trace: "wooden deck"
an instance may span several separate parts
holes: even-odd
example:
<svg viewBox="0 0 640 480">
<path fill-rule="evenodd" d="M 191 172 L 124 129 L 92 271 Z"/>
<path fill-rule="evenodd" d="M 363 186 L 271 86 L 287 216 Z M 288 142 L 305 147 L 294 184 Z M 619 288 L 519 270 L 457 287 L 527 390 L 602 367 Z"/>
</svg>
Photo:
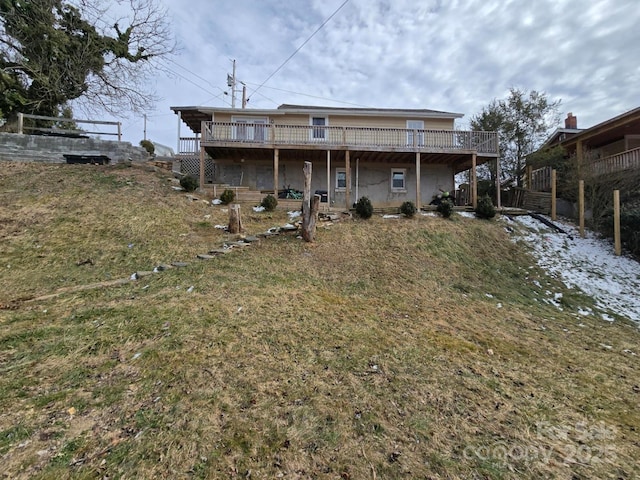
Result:
<svg viewBox="0 0 640 480">
<path fill-rule="evenodd" d="M 475 152 L 480 156 L 498 157 L 498 139 L 496 132 L 449 130 L 419 130 L 392 128 L 322 126 L 230 123 L 206 121 L 202 126 L 201 145 L 207 147 L 257 149 L 272 148 L 318 150 L 347 150 L 401 152 L 447 153 L 468 153 Z M 197 151 L 198 141 L 188 137 L 182 137 L 180 151 Z"/>
</svg>

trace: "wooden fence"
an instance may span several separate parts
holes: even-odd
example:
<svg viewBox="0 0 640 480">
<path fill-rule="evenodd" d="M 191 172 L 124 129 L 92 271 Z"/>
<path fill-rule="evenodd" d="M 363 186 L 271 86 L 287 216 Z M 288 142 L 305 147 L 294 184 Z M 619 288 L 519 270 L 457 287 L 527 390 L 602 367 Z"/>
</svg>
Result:
<svg viewBox="0 0 640 480">
<path fill-rule="evenodd" d="M 87 120 L 67 118 L 42 116 L 18 113 L 18 133 L 23 135 L 25 130 L 29 130 L 44 133 L 63 135 L 86 135 L 90 134 L 105 135 L 110 135 L 117 136 L 119 141 L 121 141 L 122 133 L 121 122 L 93 120 Z M 117 127 L 117 132 L 94 132 L 77 129 L 55 127 L 34 127 L 25 125 L 24 119 L 41 120 L 52 122 L 85 123 L 96 125 L 111 125 Z"/>
</svg>

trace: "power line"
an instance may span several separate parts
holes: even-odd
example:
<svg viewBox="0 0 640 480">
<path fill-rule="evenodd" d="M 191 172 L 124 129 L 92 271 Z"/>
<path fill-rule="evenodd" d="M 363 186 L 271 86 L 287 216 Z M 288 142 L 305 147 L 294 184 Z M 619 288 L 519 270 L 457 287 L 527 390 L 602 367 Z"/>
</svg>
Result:
<svg viewBox="0 0 640 480">
<path fill-rule="evenodd" d="M 293 58 L 324 26 L 350 1 L 346 0 L 314 31 L 287 59 L 283 63 L 260 84 L 252 94 L 256 93 L 261 88 Z"/>
<path fill-rule="evenodd" d="M 337 103 L 359 107 L 368 107 L 365 105 L 357 104 L 355 103 L 337 100 L 325 97 L 308 94 L 284 89 L 273 87 L 264 86 L 263 88 L 265 88 L 293 94 L 313 98 L 330 101 L 331 102 Z M 251 82 L 244 82 L 250 85 L 258 85 Z"/>
</svg>

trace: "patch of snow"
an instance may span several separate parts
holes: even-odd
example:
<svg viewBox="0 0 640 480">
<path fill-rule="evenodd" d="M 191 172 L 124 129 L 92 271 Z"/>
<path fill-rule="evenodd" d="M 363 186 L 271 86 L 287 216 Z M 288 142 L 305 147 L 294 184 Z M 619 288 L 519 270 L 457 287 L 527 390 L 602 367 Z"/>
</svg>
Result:
<svg viewBox="0 0 640 480">
<path fill-rule="evenodd" d="M 227 228 L 227 226 L 225 225 L 218 225 L 220 224 L 216 225 L 215 226 L 214 228 L 223 230 Z"/>
<path fill-rule="evenodd" d="M 437 213 L 430 211 L 426 212 L 421 212 L 421 215 L 427 217 L 438 217 Z"/>
<path fill-rule="evenodd" d="M 252 208 L 254 212 L 261 212 L 265 211 L 265 207 L 261 206 L 253 206 Z"/>
<path fill-rule="evenodd" d="M 214 205 L 218 205 L 222 204 L 222 201 L 219 199 L 214 199 L 210 202 Z"/>
<path fill-rule="evenodd" d="M 456 212 L 461 216 L 467 218 L 476 218 L 476 217 L 474 212 L 460 211 L 461 212 Z"/>
<path fill-rule="evenodd" d="M 556 222 L 568 235 L 553 231 L 541 222 L 529 216 L 520 216 L 513 222 L 521 228 L 514 230 L 513 240 L 522 240 L 532 247 L 532 253 L 537 259 L 538 265 L 563 282 L 568 289 L 576 288 L 593 298 L 597 307 L 601 310 L 619 315 L 640 324 L 640 266 L 634 259 L 622 256 L 615 256 L 612 242 L 597 237 L 594 233 L 587 231 L 584 239 L 580 237 L 578 229 L 572 224 L 562 220 Z M 579 308 L 578 312 L 582 315 L 592 314 L 591 310 Z M 614 320 L 609 314 L 601 314 L 606 321 Z"/>
<path fill-rule="evenodd" d="M 388 214 L 386 214 L 381 217 L 384 219 L 396 219 L 400 218 L 400 215 Z"/>
<path fill-rule="evenodd" d="M 300 211 L 290 211 L 288 212 L 287 212 L 290 219 L 296 218 L 302 215 L 302 212 Z"/>
</svg>

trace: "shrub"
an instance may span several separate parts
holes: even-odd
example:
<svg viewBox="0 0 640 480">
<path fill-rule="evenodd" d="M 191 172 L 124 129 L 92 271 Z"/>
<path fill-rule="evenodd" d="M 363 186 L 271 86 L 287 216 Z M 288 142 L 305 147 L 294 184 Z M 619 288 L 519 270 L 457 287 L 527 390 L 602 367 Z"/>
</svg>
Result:
<svg viewBox="0 0 640 480">
<path fill-rule="evenodd" d="M 198 179 L 191 175 L 185 175 L 187 176 L 183 176 L 180 180 L 180 184 L 183 189 L 188 192 L 192 192 L 196 190 L 199 186 L 199 182 Z"/>
<path fill-rule="evenodd" d="M 454 205 L 452 201 L 447 199 L 443 199 L 437 206 L 436 211 L 441 214 L 443 218 L 450 218 L 452 214 L 454 209 Z"/>
<path fill-rule="evenodd" d="M 268 212 L 275 210 L 276 207 L 278 203 L 277 199 L 272 195 L 268 195 L 263 198 L 263 199 L 260 206 L 264 207 L 265 211 L 270 211 Z"/>
<path fill-rule="evenodd" d="M 153 143 L 149 140 L 141 140 L 140 142 L 140 146 L 146 150 L 149 154 L 150 155 L 154 155 L 155 149 L 155 147 Z"/>
<path fill-rule="evenodd" d="M 477 206 L 475 210 L 476 217 L 483 219 L 490 219 L 496 216 L 496 211 L 491 199 L 489 196 L 484 196 L 479 199 Z"/>
<path fill-rule="evenodd" d="M 235 193 L 233 190 L 227 189 L 223 191 L 224 192 L 220 195 L 220 199 L 222 203 L 226 205 L 227 204 L 232 203 L 235 198 Z"/>
<path fill-rule="evenodd" d="M 373 206 L 370 200 L 366 196 L 362 196 L 357 202 L 355 208 L 356 212 L 358 216 L 364 219 L 368 219 L 372 216 L 373 212 Z"/>
<path fill-rule="evenodd" d="M 407 201 L 403 202 L 400 208 L 400 212 L 405 215 L 405 216 L 410 218 L 414 216 L 417 211 L 417 209 L 414 203 L 410 201 Z"/>
</svg>

